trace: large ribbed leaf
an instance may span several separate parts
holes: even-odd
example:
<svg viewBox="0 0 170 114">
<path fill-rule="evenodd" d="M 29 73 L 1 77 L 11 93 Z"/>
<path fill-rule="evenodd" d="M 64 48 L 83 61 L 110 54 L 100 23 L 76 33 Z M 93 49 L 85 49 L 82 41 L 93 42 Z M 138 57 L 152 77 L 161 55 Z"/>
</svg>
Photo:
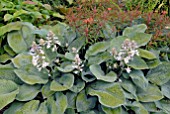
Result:
<svg viewBox="0 0 170 114">
<path fill-rule="evenodd" d="M 150 60 L 151 59 L 156 59 L 157 58 L 156 55 L 149 51 L 141 49 L 138 49 L 140 57 L 145 58 Z"/>
<path fill-rule="evenodd" d="M 115 108 L 110 108 L 103 106 L 102 107 L 103 111 L 107 114 L 122 114 L 122 108 L 121 107 Z"/>
<path fill-rule="evenodd" d="M 11 57 L 7 54 L 6 53 L 1 55 L 0 56 L 0 63 L 4 63 L 11 59 Z"/>
<path fill-rule="evenodd" d="M 55 93 L 55 91 L 51 91 L 50 88 L 50 82 L 49 82 L 44 85 L 43 86 L 41 91 L 42 95 L 44 98 L 48 98 L 50 96 Z"/>
<path fill-rule="evenodd" d="M 133 70 L 130 74 L 130 76 L 133 82 L 139 87 L 143 89 L 147 88 L 148 84 L 148 81 L 145 77 L 142 71 L 138 70 Z"/>
<path fill-rule="evenodd" d="M 164 84 L 161 86 L 161 90 L 164 96 L 165 96 L 170 99 L 170 81 L 168 81 L 168 82 Z"/>
<path fill-rule="evenodd" d="M 1 65 L 0 63 L 0 79 L 12 80 L 13 81 L 18 84 L 21 84 L 22 82 L 16 75 L 14 72 L 14 68 L 11 64 Z"/>
<path fill-rule="evenodd" d="M 70 52 L 71 50 L 72 52 L 72 49 L 73 47 L 77 49 L 78 50 L 82 49 L 81 48 L 85 43 L 86 38 L 82 36 L 82 37 L 77 38 L 70 44 L 68 48 Z"/>
<path fill-rule="evenodd" d="M 22 68 L 23 69 L 18 69 L 14 70 L 14 71 L 19 78 L 26 83 L 31 85 L 36 84 L 43 84 L 47 83 L 48 79 L 48 74 L 44 74 L 44 73 L 38 71 L 35 67 L 31 65 L 28 65 Z"/>
<path fill-rule="evenodd" d="M 145 61 L 139 57 L 138 56 L 134 56 L 133 58 L 134 59 L 130 61 L 127 65 L 135 69 L 148 69 L 148 67 Z"/>
<path fill-rule="evenodd" d="M 26 101 L 34 99 L 40 91 L 41 87 L 41 85 L 30 85 L 24 84 L 19 87 L 19 92 L 16 97 L 17 100 L 20 101 Z"/>
<path fill-rule="evenodd" d="M 127 80 L 123 80 L 123 84 L 122 82 L 121 85 L 123 88 L 124 89 L 128 92 L 135 96 L 136 98 L 136 87 L 135 86 L 131 81 Z M 126 97 L 127 97 L 127 96 L 126 95 Z"/>
<path fill-rule="evenodd" d="M 77 97 L 76 102 L 76 107 L 78 111 L 79 112 L 86 111 L 94 108 L 96 104 L 97 98 L 95 97 L 87 98 L 87 96 L 85 92 L 85 90 L 84 90 L 80 92 Z"/>
<path fill-rule="evenodd" d="M 22 34 L 24 40 L 28 46 L 31 46 L 32 43 L 35 39 L 35 35 L 33 34 L 34 30 L 31 26 L 31 28 L 28 26 L 22 26 L 21 30 Z"/>
<path fill-rule="evenodd" d="M 143 46 L 145 46 L 150 40 L 152 36 L 151 34 L 139 33 L 135 33 L 133 37 L 128 37 L 129 39 L 133 41 L 133 40 L 137 43 L 138 47 Z"/>
<path fill-rule="evenodd" d="M 16 22 L 14 23 L 10 23 L 4 26 L 0 27 L 0 36 L 1 36 L 6 33 L 14 30 L 20 30 L 22 25 L 22 22 Z"/>
<path fill-rule="evenodd" d="M 93 74 L 89 71 L 85 72 L 84 70 L 81 75 L 82 79 L 86 82 L 91 82 L 95 80 L 96 79 L 94 75 L 93 77 Z"/>
<path fill-rule="evenodd" d="M 114 82 L 117 78 L 116 72 L 115 74 L 113 71 L 112 71 L 105 75 L 100 66 L 101 65 L 94 64 L 90 66 L 90 70 L 98 80 L 100 80 L 108 82 Z"/>
<path fill-rule="evenodd" d="M 118 83 L 108 83 L 99 81 L 97 82 L 92 84 L 88 89 L 88 94 L 92 95 L 93 96 L 98 96 L 99 100 L 100 103 L 105 106 L 108 107 L 114 108 L 122 105 L 125 103 L 125 97 L 122 89 Z"/>
<path fill-rule="evenodd" d="M 64 114 L 78 114 L 74 112 L 76 111 L 75 110 L 70 108 L 67 108 Z"/>
<path fill-rule="evenodd" d="M 0 79 L 0 110 L 7 105 L 12 102 L 13 102 L 16 96 L 16 94 L 20 93 L 19 92 L 19 88 L 18 87 L 13 81 L 9 80 Z"/>
<path fill-rule="evenodd" d="M 53 80 L 50 86 L 50 90 L 55 91 L 64 91 L 71 88 L 73 86 L 74 82 L 74 75 L 70 74 L 65 74 L 63 75 L 56 80 Z"/>
<path fill-rule="evenodd" d="M 157 101 L 163 98 L 163 96 L 161 92 L 157 86 L 152 85 L 148 85 L 148 87 L 144 90 L 142 89 L 138 89 L 137 92 L 138 99 L 143 102 L 150 102 Z"/>
<path fill-rule="evenodd" d="M 23 105 L 23 107 L 16 111 L 16 114 L 48 114 L 48 111 L 46 106 L 46 102 L 44 102 L 40 104 L 40 101 L 36 100 L 31 100 L 33 101 L 27 102 L 27 103 Z"/>
<path fill-rule="evenodd" d="M 111 54 L 108 52 L 102 52 L 104 53 L 100 53 L 94 56 L 90 57 L 89 56 L 88 63 L 89 65 L 94 64 L 99 64 L 112 58 Z"/>
<path fill-rule="evenodd" d="M 170 100 L 169 99 L 167 100 L 161 100 L 156 102 L 156 106 L 161 109 L 168 114 L 170 113 L 170 107 L 169 109 L 170 105 Z"/>
<path fill-rule="evenodd" d="M 66 93 L 68 104 L 67 108 L 76 109 L 76 103 L 77 93 L 76 93 L 69 91 Z"/>
<path fill-rule="evenodd" d="M 85 86 L 85 82 L 81 79 L 77 78 L 74 82 L 73 86 L 68 90 L 70 90 L 76 93 L 80 92 Z"/>
<path fill-rule="evenodd" d="M 159 112 L 158 108 L 156 106 L 155 102 L 145 102 L 147 103 L 142 103 L 143 106 L 150 112 Z"/>
<path fill-rule="evenodd" d="M 90 46 L 88 50 L 86 51 L 85 58 L 87 59 L 91 56 L 93 56 L 101 52 L 103 52 L 107 49 L 109 48 L 109 43 L 107 42 L 100 42 L 96 43 L 94 45 Z"/>
<path fill-rule="evenodd" d="M 26 65 L 31 64 L 32 64 L 31 60 L 32 62 L 32 56 L 30 54 L 26 53 L 20 53 L 22 54 L 18 54 L 14 59 L 13 57 L 12 61 L 15 67 L 19 68 Z"/>
<path fill-rule="evenodd" d="M 16 114 L 16 112 L 20 109 L 21 109 L 24 104 L 24 102 L 20 102 L 16 101 L 11 104 L 13 105 L 9 105 L 11 106 L 6 110 L 5 110 L 4 114 Z"/>
<path fill-rule="evenodd" d="M 114 25 L 110 23 L 106 23 L 103 25 L 105 25 L 102 30 L 103 30 L 103 34 L 105 38 L 115 38 L 116 34 L 116 30 L 114 31 L 113 32 L 113 27 Z"/>
<path fill-rule="evenodd" d="M 147 77 L 148 80 L 155 84 L 160 85 L 167 83 L 170 79 L 170 63 L 167 62 L 166 64 L 165 62 L 161 64 L 155 68 L 152 69 L 148 72 Z"/>
<path fill-rule="evenodd" d="M 132 37 L 133 37 L 134 33 L 137 33 L 135 32 L 140 33 L 144 33 L 147 28 L 148 27 L 144 24 L 141 24 L 137 25 L 133 25 L 135 26 L 125 28 L 123 32 L 123 36 Z"/>
<path fill-rule="evenodd" d="M 8 33 L 7 39 L 10 47 L 17 53 L 22 52 L 27 50 L 27 45 L 23 38 L 21 33 L 18 31 L 14 32 Z"/>
<path fill-rule="evenodd" d="M 64 114 L 64 113 L 66 109 L 68 104 L 67 100 L 67 96 L 66 96 L 61 92 L 57 92 L 55 95 L 56 100 L 57 110 L 56 114 Z"/>
<path fill-rule="evenodd" d="M 124 36 L 119 36 L 115 38 L 110 41 L 110 51 L 113 49 L 111 48 L 115 48 L 118 53 L 122 47 L 122 45 L 125 40 L 126 39 L 128 38 Z"/>
<path fill-rule="evenodd" d="M 136 114 L 150 114 L 148 112 L 142 104 L 136 101 L 132 102 L 127 102 L 127 104 L 126 105 L 131 107 L 135 113 Z"/>
</svg>

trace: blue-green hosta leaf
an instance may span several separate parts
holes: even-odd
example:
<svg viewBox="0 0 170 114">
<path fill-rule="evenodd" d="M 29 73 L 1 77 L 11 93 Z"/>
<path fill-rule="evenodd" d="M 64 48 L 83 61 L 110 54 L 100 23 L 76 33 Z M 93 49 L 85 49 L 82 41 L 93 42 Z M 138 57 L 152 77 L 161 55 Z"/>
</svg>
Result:
<svg viewBox="0 0 170 114">
<path fill-rule="evenodd" d="M 103 106 L 102 105 L 102 110 L 107 114 L 122 114 L 122 108 L 121 107 L 115 108 L 111 108 Z"/>
<path fill-rule="evenodd" d="M 8 33 L 7 39 L 10 47 L 17 53 L 19 53 L 27 50 L 27 45 L 22 36 L 20 32 L 17 31 L 15 32 Z"/>
<path fill-rule="evenodd" d="M 70 45 L 76 37 L 76 33 L 73 29 L 69 28 L 68 27 L 67 31 L 65 31 L 64 35 L 66 43 L 68 43 Z"/>
<path fill-rule="evenodd" d="M 34 99 L 40 91 L 41 87 L 41 85 L 30 85 L 24 84 L 19 87 L 19 92 L 16 97 L 17 100 L 20 101 L 28 101 Z"/>
<path fill-rule="evenodd" d="M 123 83 L 121 83 L 122 88 L 126 90 L 126 91 L 130 93 L 134 96 L 136 97 L 136 87 L 135 86 L 131 81 L 127 80 L 123 80 Z M 132 98 L 133 98 L 133 97 L 132 96 Z"/>
<path fill-rule="evenodd" d="M 147 85 L 149 86 L 145 89 L 146 90 L 140 89 L 137 90 L 137 94 L 139 101 L 144 102 L 152 102 L 157 101 L 163 98 L 163 96 L 161 92 L 158 87 L 150 84 L 151 85 Z"/>
<path fill-rule="evenodd" d="M 74 82 L 73 86 L 68 90 L 75 92 L 76 93 L 77 93 L 81 91 L 85 86 L 85 82 L 81 79 L 77 78 Z"/>
<path fill-rule="evenodd" d="M 140 103 L 150 112 L 160 112 L 157 108 L 155 102 L 149 102 L 145 103 Z"/>
<path fill-rule="evenodd" d="M 170 99 L 170 81 L 168 81 L 168 82 L 164 84 L 161 86 L 161 90 L 163 95 Z"/>
<path fill-rule="evenodd" d="M 150 70 L 147 74 L 147 79 L 151 82 L 158 85 L 162 85 L 166 83 L 170 80 L 170 63 L 167 62 L 167 63 L 164 62 L 158 66 L 157 67 Z"/>
<path fill-rule="evenodd" d="M 74 70 L 74 68 L 72 64 L 67 64 L 69 65 L 64 66 L 64 68 L 60 67 L 55 67 L 60 71 L 66 73 L 70 72 Z"/>
<path fill-rule="evenodd" d="M 96 43 L 94 45 L 90 46 L 88 50 L 86 51 L 85 58 L 87 59 L 91 56 L 93 56 L 101 52 L 103 52 L 109 48 L 109 42 L 100 42 Z"/>
<path fill-rule="evenodd" d="M 67 96 L 66 96 L 61 92 L 56 92 L 55 96 L 56 100 L 57 110 L 56 114 L 64 114 L 64 113 L 66 109 L 68 104 L 67 100 Z"/>
<path fill-rule="evenodd" d="M 75 110 L 70 108 L 67 108 L 64 114 L 78 114 L 74 112 L 76 111 Z"/>
<path fill-rule="evenodd" d="M 104 37 L 107 38 L 115 38 L 116 34 L 116 29 L 114 32 L 113 29 L 114 26 L 109 23 L 105 23 L 105 25 L 102 30 L 103 30 Z"/>
<path fill-rule="evenodd" d="M 138 70 L 133 70 L 130 74 L 130 76 L 133 82 L 134 83 L 139 87 L 142 89 L 143 89 L 147 88 L 148 84 L 148 81 L 145 77 L 142 71 Z"/>
<path fill-rule="evenodd" d="M 145 46 L 150 40 L 152 36 L 151 34 L 141 33 L 134 33 L 133 37 L 128 37 L 129 39 L 133 41 L 133 40 L 137 43 L 138 47 Z"/>
<path fill-rule="evenodd" d="M 23 105 L 23 107 L 18 110 L 17 110 L 15 114 L 48 114 L 48 111 L 46 106 L 46 102 L 40 103 L 41 102 L 37 100 L 33 100 L 29 102 L 27 102 L 27 103 Z"/>
<path fill-rule="evenodd" d="M 49 82 L 44 85 L 43 86 L 41 90 L 41 91 L 43 98 L 47 98 L 54 94 L 55 92 L 56 91 L 51 91 L 50 88 L 50 82 Z"/>
<path fill-rule="evenodd" d="M 122 47 L 122 45 L 125 40 L 126 39 L 128 38 L 124 36 L 119 36 L 115 38 L 110 41 L 110 51 L 113 49 L 111 48 L 115 48 L 118 53 Z"/>
<path fill-rule="evenodd" d="M 9 45 L 5 45 L 4 48 L 5 51 L 11 56 L 17 55 L 16 54 L 11 48 Z"/>
<path fill-rule="evenodd" d="M 101 65 L 94 64 L 90 66 L 90 70 L 98 80 L 100 80 L 108 82 L 114 82 L 117 78 L 116 72 L 115 74 L 113 71 L 112 71 L 105 75 L 100 66 Z"/>
<path fill-rule="evenodd" d="M 48 74 L 46 73 L 39 72 L 35 67 L 31 65 L 28 65 L 22 68 L 23 69 L 18 69 L 14 70 L 14 71 L 19 78 L 24 82 L 31 85 L 36 84 L 44 84 L 48 82 Z"/>
<path fill-rule="evenodd" d="M 156 67 L 161 63 L 160 60 L 156 59 L 152 59 L 154 60 L 145 60 L 145 63 L 146 61 L 148 68 L 149 66 L 149 69 L 155 68 Z"/>
<path fill-rule="evenodd" d="M 32 56 L 30 54 L 26 53 L 20 53 L 22 54 L 18 54 L 14 59 L 13 57 L 12 61 L 15 67 L 20 68 L 26 65 L 31 64 L 32 64 Z"/>
<path fill-rule="evenodd" d="M 145 58 L 151 60 L 152 59 L 156 59 L 157 58 L 155 54 L 149 51 L 142 49 L 138 49 L 140 57 Z"/>
<path fill-rule="evenodd" d="M 11 59 L 11 57 L 7 54 L 3 54 L 1 55 L 0 56 L 0 63 L 4 63 Z"/>
<path fill-rule="evenodd" d="M 48 48 L 44 47 L 43 48 L 45 55 L 46 59 L 50 62 L 55 60 L 56 59 L 57 51 L 53 52 L 52 52 L 51 48 L 47 49 Z"/>
<path fill-rule="evenodd" d="M 65 54 L 65 58 L 69 60 L 74 61 L 75 55 L 74 53 L 70 53 L 66 52 Z"/>
<path fill-rule="evenodd" d="M 77 93 L 76 93 L 69 91 L 66 93 L 68 104 L 67 108 L 76 109 L 76 103 Z"/>
<path fill-rule="evenodd" d="M 135 69 L 139 70 L 144 69 L 148 69 L 148 67 L 145 61 L 139 57 L 138 56 L 134 56 L 133 58 L 134 59 L 130 61 L 127 65 Z"/>
<path fill-rule="evenodd" d="M 97 78 L 94 76 L 93 75 L 90 71 L 85 72 L 84 70 L 81 74 L 82 79 L 86 82 L 91 82 L 95 80 Z"/>
<path fill-rule="evenodd" d="M 63 75 L 57 79 L 52 81 L 50 86 L 50 90 L 55 91 L 64 91 L 69 89 L 73 86 L 74 82 L 74 75 L 70 74 L 65 74 Z"/>
<path fill-rule="evenodd" d="M 128 102 L 127 102 L 126 106 L 130 106 L 132 108 L 135 113 L 136 114 L 149 114 L 149 113 L 142 104 L 136 101 L 132 102 L 134 103 Z"/>
<path fill-rule="evenodd" d="M 10 23 L 4 26 L 0 27 L 0 36 L 4 35 L 5 33 L 10 32 L 14 30 L 20 30 L 23 25 L 23 22 L 12 22 L 14 23 Z"/>
<path fill-rule="evenodd" d="M 56 114 L 57 112 L 57 108 L 61 108 L 59 107 L 57 107 L 57 105 L 53 97 L 54 96 L 50 96 L 49 98 L 48 96 L 47 103 L 48 113 L 51 114 Z"/>
<path fill-rule="evenodd" d="M 14 72 L 14 68 L 11 64 L 7 64 L 3 65 L 0 64 L 0 79 L 12 80 L 13 81 L 18 84 L 19 84 L 23 83 L 20 78 L 18 78 Z"/>
<path fill-rule="evenodd" d="M 84 90 L 80 92 L 77 97 L 76 102 L 76 107 L 78 111 L 79 112 L 86 111 L 94 108 L 96 104 L 97 98 L 95 97 L 87 98 L 87 96 L 85 92 L 85 90 Z"/>
<path fill-rule="evenodd" d="M 88 62 L 89 65 L 95 64 L 99 64 L 108 60 L 112 58 L 113 58 L 109 52 L 102 52 L 104 53 L 100 53 L 95 56 L 93 56 L 89 57 Z"/>
<path fill-rule="evenodd" d="M 11 104 L 13 105 L 9 105 L 11 106 L 6 110 L 5 110 L 4 114 L 16 114 L 16 112 L 20 109 L 21 109 L 24 104 L 24 102 L 20 102 L 16 101 Z"/>
<path fill-rule="evenodd" d="M 99 114 L 94 112 L 96 111 L 91 110 L 87 110 L 89 111 L 80 112 L 80 114 Z"/>
<path fill-rule="evenodd" d="M 93 96 L 98 96 L 99 100 L 100 103 L 105 106 L 108 107 L 114 108 L 122 105 L 125 103 L 125 97 L 122 89 L 118 83 L 108 83 L 99 81 L 97 82 L 92 84 L 88 89 L 88 94 L 92 95 Z"/>
<path fill-rule="evenodd" d="M 10 103 L 14 101 L 16 96 L 16 94 L 20 93 L 19 92 L 19 89 L 17 85 L 18 84 L 16 84 L 12 81 L 10 80 L 0 79 L 0 110 Z"/>
<path fill-rule="evenodd" d="M 82 36 L 83 37 L 79 37 L 77 38 L 69 45 L 68 50 L 71 51 L 72 51 L 72 49 L 73 47 L 77 49 L 79 51 L 85 43 L 86 38 Z"/>
<path fill-rule="evenodd" d="M 170 112 L 170 107 L 169 109 L 170 105 L 170 100 L 168 99 L 166 100 L 160 100 L 155 102 L 157 107 L 161 109 L 167 114 L 169 114 Z"/>
<path fill-rule="evenodd" d="M 27 46 L 31 46 L 33 41 L 35 40 L 35 36 L 33 32 L 36 30 L 31 26 L 25 26 L 27 25 L 23 26 L 22 26 L 21 30 L 22 34 L 22 36 L 27 45 Z"/>
<path fill-rule="evenodd" d="M 138 25 L 133 25 L 135 26 L 125 28 L 123 32 L 123 36 L 132 37 L 133 37 L 134 33 L 144 33 L 147 28 L 148 27 L 144 24 L 140 24 Z"/>
</svg>

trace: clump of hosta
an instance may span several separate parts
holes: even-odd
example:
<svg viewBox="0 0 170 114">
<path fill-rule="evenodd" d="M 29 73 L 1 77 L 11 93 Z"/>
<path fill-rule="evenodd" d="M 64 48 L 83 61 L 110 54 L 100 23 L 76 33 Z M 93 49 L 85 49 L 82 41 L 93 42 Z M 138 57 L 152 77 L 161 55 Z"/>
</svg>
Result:
<svg viewBox="0 0 170 114">
<path fill-rule="evenodd" d="M 137 49 L 138 47 L 137 43 L 133 40 L 132 41 L 129 39 L 125 39 L 125 40 L 121 46 L 121 48 L 119 52 L 116 52 L 118 51 L 114 48 L 113 47 L 111 53 L 117 61 L 120 61 L 120 65 L 119 63 L 120 66 L 125 66 L 123 65 L 128 64 L 132 59 L 133 61 L 133 57 L 136 55 L 139 56 L 139 53 Z M 128 67 L 124 69 L 129 73 L 131 72 L 131 71 L 130 67 Z M 115 63 L 114 65 L 115 69 L 117 67 L 117 63 Z"/>
<path fill-rule="evenodd" d="M 76 33 L 68 27 L 63 24 L 58 24 L 47 35 L 41 39 L 37 39 L 33 43 L 29 54 L 24 50 L 12 59 L 10 64 L 4 65 L 0 65 L 0 76 L 5 79 L 0 79 L 0 85 L 3 85 L 0 89 L 0 110 L 7 105 L 11 103 L 10 108 L 3 114 L 23 114 L 27 113 L 30 114 L 34 113 L 39 114 L 74 114 L 78 113 L 83 114 L 102 114 L 119 113 L 121 114 L 131 112 L 138 114 L 161 113 L 170 113 L 169 108 L 170 103 L 164 101 L 170 97 L 169 90 L 170 80 L 169 76 L 170 72 L 170 62 L 160 64 L 160 61 L 155 54 L 142 48 L 148 43 L 152 36 L 143 32 L 146 30 L 146 25 L 137 25 L 127 28 L 123 31 L 123 35 L 112 39 L 107 39 L 106 41 L 98 42 L 85 49 L 83 48 L 85 40 L 83 37 L 76 36 Z M 18 53 L 20 50 L 15 47 Z M 8 94 L 8 96 L 4 96 L 4 94 Z M 110 69 L 109 66 L 113 66 Z"/>
</svg>

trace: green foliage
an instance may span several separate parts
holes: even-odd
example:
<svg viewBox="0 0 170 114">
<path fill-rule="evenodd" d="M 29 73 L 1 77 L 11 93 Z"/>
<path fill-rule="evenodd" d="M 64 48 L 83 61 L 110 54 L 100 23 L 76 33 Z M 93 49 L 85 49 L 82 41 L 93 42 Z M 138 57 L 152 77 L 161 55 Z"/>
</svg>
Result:
<svg viewBox="0 0 170 114">
<path fill-rule="evenodd" d="M 93 44 L 90 47 L 84 46 L 84 39 L 80 36 L 71 28 L 65 24 L 59 23 L 54 26 L 44 26 L 45 29 L 38 29 L 32 26 L 29 30 L 28 22 L 27 24 L 20 23 L 21 26 L 17 28 L 7 30 L 2 34 L 8 34 L 7 40 L 9 44 L 10 49 L 14 51 L 15 55 L 8 60 L 11 60 L 7 63 L 0 64 L 0 102 L 0 109 L 11 103 L 10 107 L 3 113 L 8 114 L 35 114 L 74 114 L 78 113 L 83 114 L 127 114 L 132 111 L 138 114 L 161 113 L 169 113 L 169 88 L 168 88 L 170 80 L 168 70 L 170 67 L 169 62 L 161 61 L 158 55 L 152 51 L 145 50 L 143 47 L 151 40 L 151 35 L 145 33 L 146 28 L 147 28 L 145 24 L 136 25 L 125 29 L 122 36 L 120 36 Z M 17 38 L 18 43 L 13 43 L 13 38 Z M 30 36 L 38 36 L 41 38 L 36 38 L 30 39 Z M 19 42 L 26 45 L 19 49 L 20 43 Z M 50 32 L 45 35 L 44 36 L 46 29 Z M 22 29 L 24 25 L 27 28 Z M 34 41 L 32 45 L 31 47 L 31 41 Z M 30 31 L 28 35 L 26 31 Z M 1 56 L 1 60 L 3 60 L 3 56 Z M 141 41 L 141 35 L 143 39 Z"/>
</svg>

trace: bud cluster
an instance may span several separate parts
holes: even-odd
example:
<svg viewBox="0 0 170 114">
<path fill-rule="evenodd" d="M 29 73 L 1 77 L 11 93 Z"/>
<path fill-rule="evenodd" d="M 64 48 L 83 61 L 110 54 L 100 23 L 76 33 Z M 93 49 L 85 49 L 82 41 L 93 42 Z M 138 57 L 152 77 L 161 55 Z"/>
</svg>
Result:
<svg viewBox="0 0 170 114">
<path fill-rule="evenodd" d="M 116 60 L 121 62 L 121 66 L 123 64 L 127 64 L 131 61 L 129 60 L 132 60 L 135 55 L 139 56 L 139 53 L 137 49 L 138 47 L 136 42 L 134 41 L 132 41 L 128 39 L 126 39 L 123 43 L 121 48 L 119 52 L 117 52 L 115 48 L 112 48 L 112 50 L 111 54 L 115 56 L 114 57 Z M 124 69 L 129 73 L 130 73 L 131 69 L 128 67 Z"/>
<path fill-rule="evenodd" d="M 73 47 L 72 49 L 73 53 L 75 53 L 76 54 L 74 58 L 73 66 L 71 66 L 79 71 L 75 71 L 75 73 L 78 73 L 80 71 L 81 73 L 83 69 L 81 68 L 85 65 L 83 65 L 78 53 L 78 50 L 77 49 Z"/>
<path fill-rule="evenodd" d="M 50 63 L 45 60 L 45 54 L 43 50 L 42 51 L 42 47 L 34 42 L 33 41 L 32 46 L 30 50 L 30 54 L 32 55 L 32 64 L 37 67 L 37 68 L 40 72 L 42 69 L 43 68 L 47 67 L 49 64 Z"/>
</svg>

